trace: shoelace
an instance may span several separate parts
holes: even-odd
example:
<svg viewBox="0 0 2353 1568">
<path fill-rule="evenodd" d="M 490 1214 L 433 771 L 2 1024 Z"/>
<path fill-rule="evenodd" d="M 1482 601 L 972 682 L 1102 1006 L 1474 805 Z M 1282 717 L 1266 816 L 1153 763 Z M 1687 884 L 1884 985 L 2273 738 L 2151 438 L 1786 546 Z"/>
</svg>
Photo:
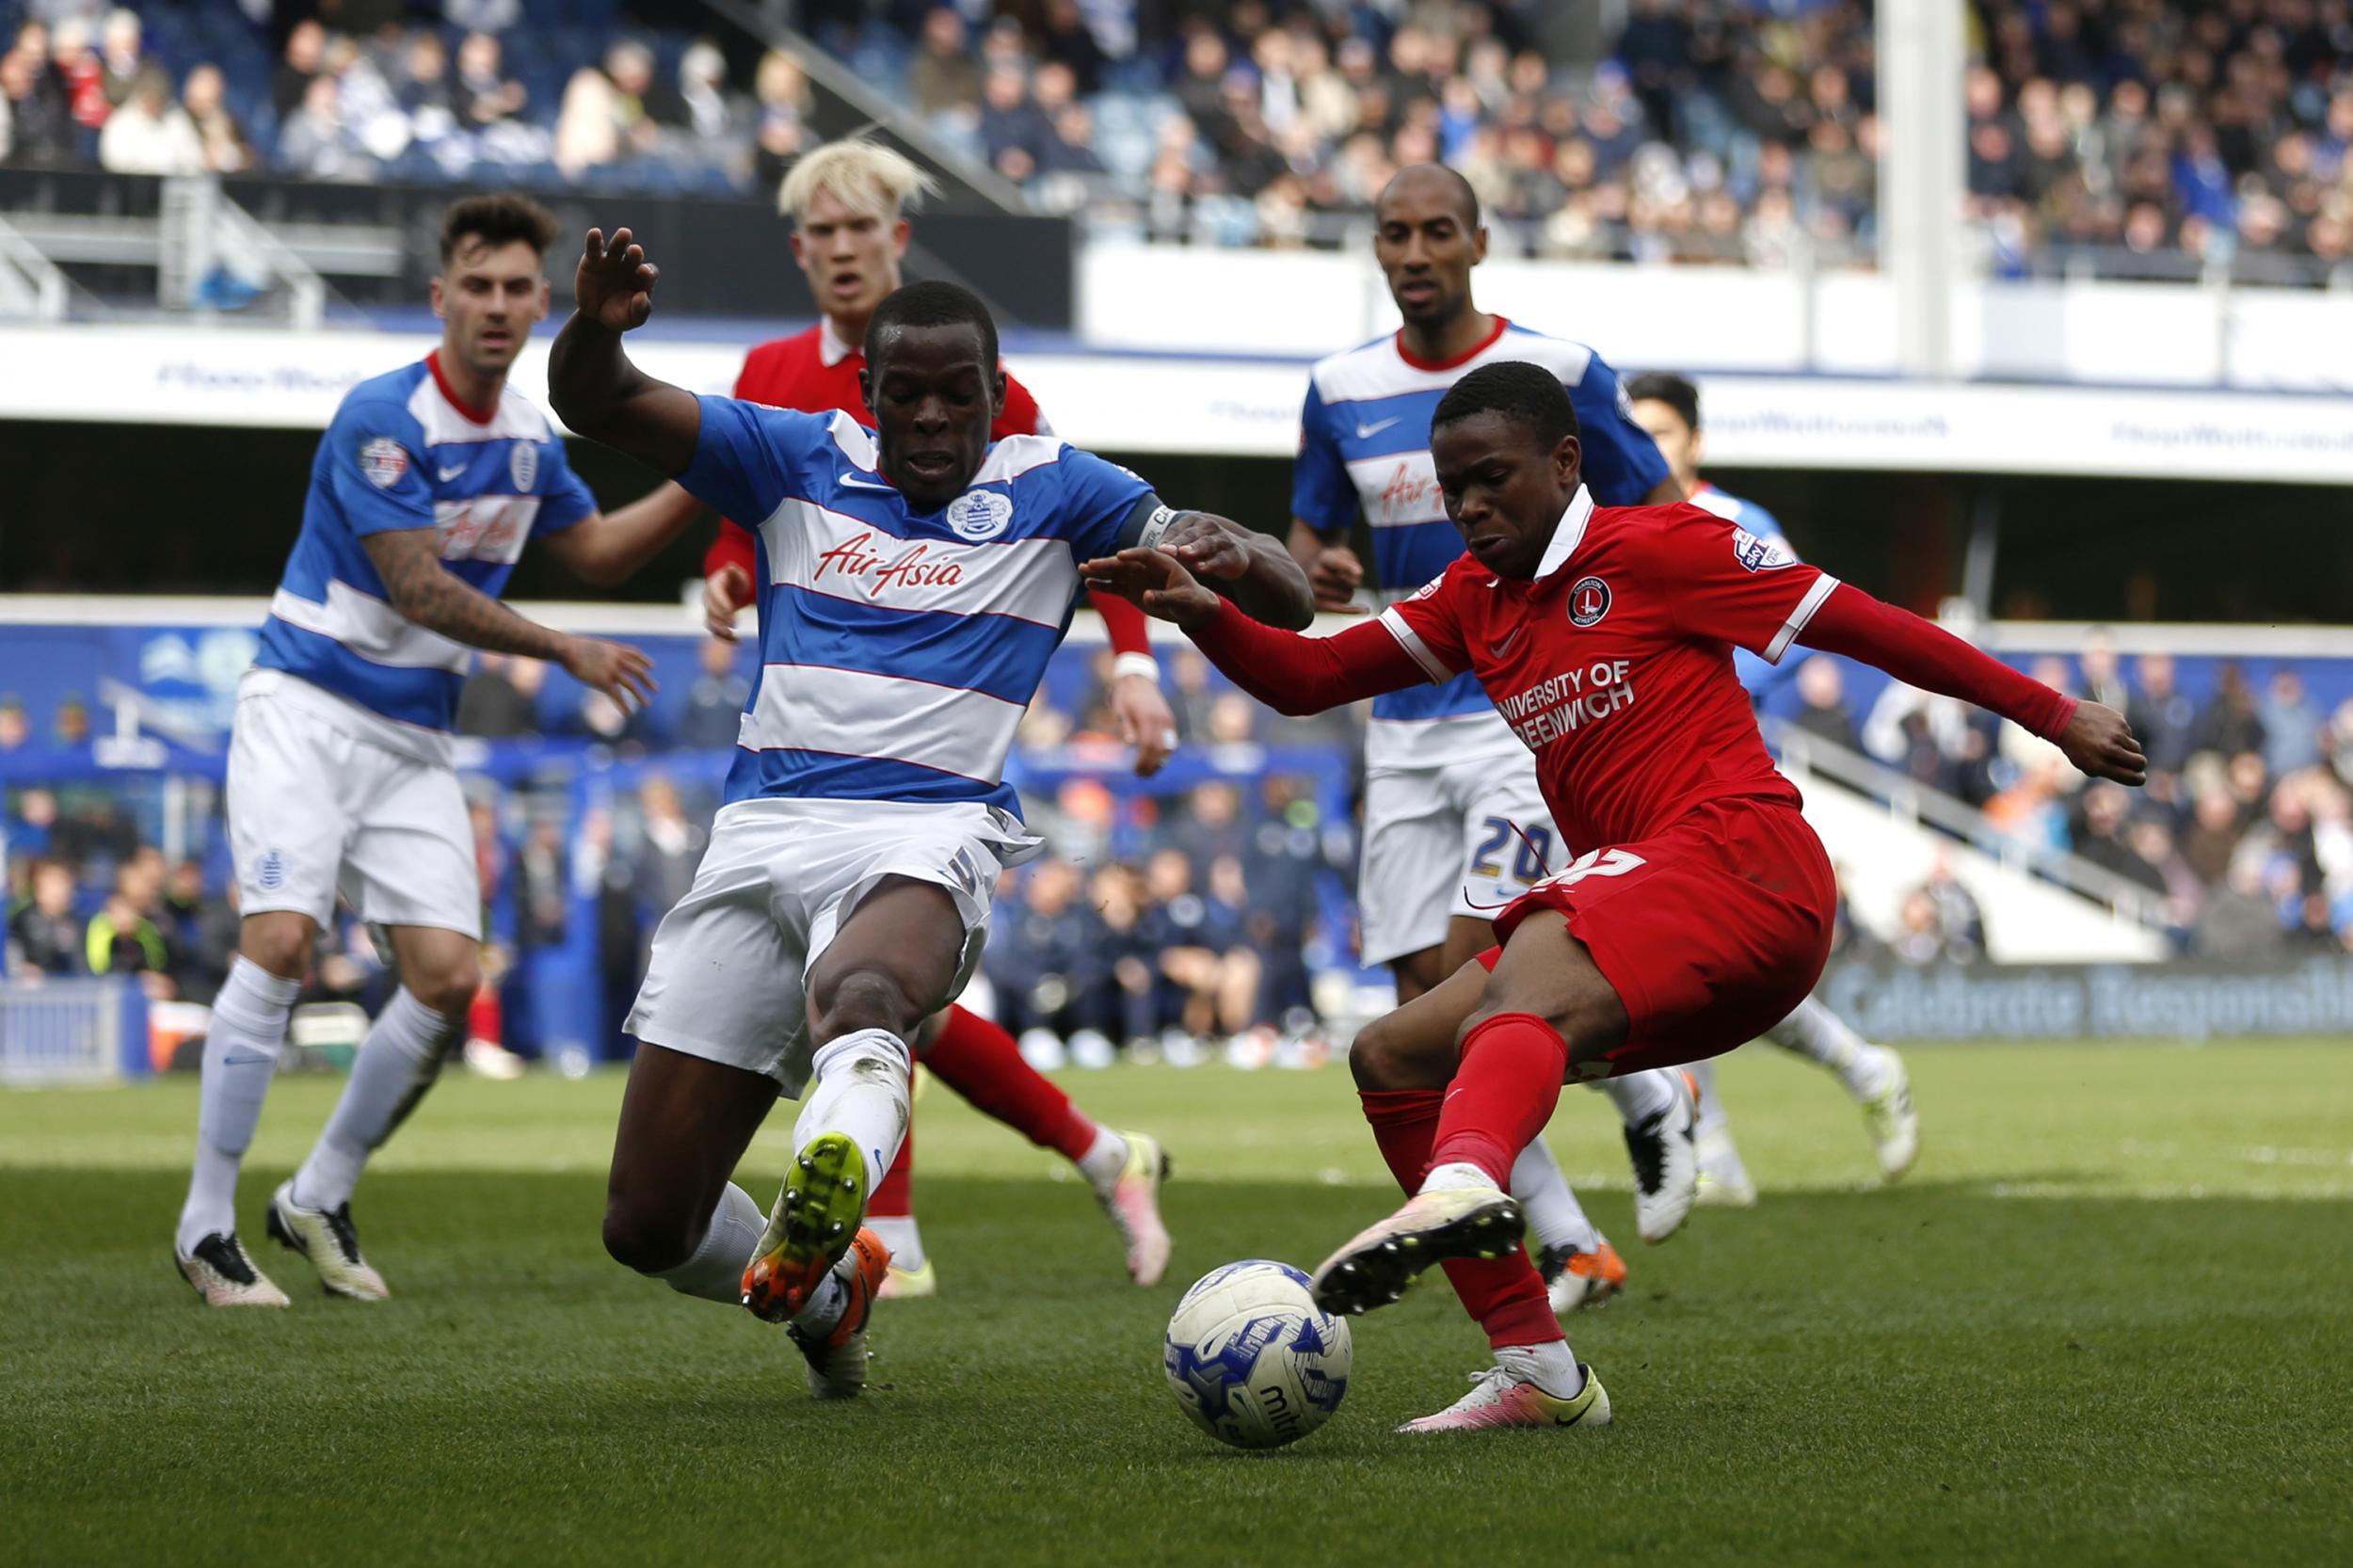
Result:
<svg viewBox="0 0 2353 1568">
<path fill-rule="evenodd" d="M 239 1244 L 229 1239 L 214 1237 L 208 1239 L 196 1249 L 196 1256 L 234 1283 L 248 1285 L 255 1284 L 259 1276 Z"/>
</svg>

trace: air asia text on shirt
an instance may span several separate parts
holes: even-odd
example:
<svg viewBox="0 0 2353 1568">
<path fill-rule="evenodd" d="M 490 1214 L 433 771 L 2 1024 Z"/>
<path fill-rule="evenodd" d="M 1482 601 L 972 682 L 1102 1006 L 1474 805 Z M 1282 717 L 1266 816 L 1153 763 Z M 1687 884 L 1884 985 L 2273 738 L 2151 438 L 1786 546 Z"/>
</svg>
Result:
<svg viewBox="0 0 2353 1568">
<path fill-rule="evenodd" d="M 812 584 L 832 572 L 844 577 L 872 579 L 868 597 L 878 599 L 884 588 L 894 584 L 913 587 L 955 585 L 963 580 L 962 567 L 954 561 L 925 561 L 931 548 L 928 542 L 915 542 L 890 561 L 868 545 L 874 536 L 872 531 L 859 533 L 818 555 Z"/>
<path fill-rule="evenodd" d="M 1532 750 L 1634 705 L 1636 693 L 1628 678 L 1629 659 L 1596 661 L 1582 670 L 1571 670 L 1546 679 L 1497 703 L 1497 707 L 1517 736 Z"/>
</svg>

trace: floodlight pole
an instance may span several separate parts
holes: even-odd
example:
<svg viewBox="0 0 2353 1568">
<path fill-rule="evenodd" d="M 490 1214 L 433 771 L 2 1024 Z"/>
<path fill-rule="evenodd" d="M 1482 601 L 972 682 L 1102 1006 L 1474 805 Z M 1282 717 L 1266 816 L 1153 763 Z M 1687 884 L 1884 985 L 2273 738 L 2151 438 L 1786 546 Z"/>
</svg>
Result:
<svg viewBox="0 0 2353 1568">
<path fill-rule="evenodd" d="M 1877 8 L 1878 108 L 1881 142 L 1879 175 L 1880 260 L 1895 295 L 1897 370 L 1907 378 L 1944 379 L 1954 374 L 1952 318 L 1956 280 L 1963 264 L 1962 209 L 1966 153 L 1961 87 L 1965 67 L 1962 0 L 1881 0 Z"/>
</svg>

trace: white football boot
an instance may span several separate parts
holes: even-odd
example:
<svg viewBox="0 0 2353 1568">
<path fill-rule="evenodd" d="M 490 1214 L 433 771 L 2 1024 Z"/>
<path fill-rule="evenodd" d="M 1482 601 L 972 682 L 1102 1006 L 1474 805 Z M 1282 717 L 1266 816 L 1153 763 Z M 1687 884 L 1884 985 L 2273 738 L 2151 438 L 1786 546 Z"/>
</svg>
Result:
<svg viewBox="0 0 2353 1568">
<path fill-rule="evenodd" d="M 1668 1075 L 1674 1095 L 1669 1107 L 1624 1131 L 1635 1177 L 1635 1208 L 1639 1236 L 1646 1244 L 1660 1244 L 1680 1229 L 1696 1201 L 1700 1169 L 1695 1146 L 1696 1087 L 1689 1074 L 1676 1070 Z"/>
<path fill-rule="evenodd" d="M 348 1201 L 332 1210 L 305 1208 L 294 1201 L 291 1178 L 274 1192 L 265 1215 L 265 1231 L 272 1240 L 304 1256 L 312 1265 L 328 1293 L 354 1300 L 377 1301 L 389 1298 L 389 1289 L 379 1273 L 365 1261 L 357 1240 Z"/>
<path fill-rule="evenodd" d="M 173 1250 L 177 1269 L 208 1305 L 218 1307 L 251 1306 L 282 1308 L 291 1304 L 287 1295 L 254 1266 L 235 1233 L 212 1233 L 201 1240 L 190 1254 Z"/>
</svg>

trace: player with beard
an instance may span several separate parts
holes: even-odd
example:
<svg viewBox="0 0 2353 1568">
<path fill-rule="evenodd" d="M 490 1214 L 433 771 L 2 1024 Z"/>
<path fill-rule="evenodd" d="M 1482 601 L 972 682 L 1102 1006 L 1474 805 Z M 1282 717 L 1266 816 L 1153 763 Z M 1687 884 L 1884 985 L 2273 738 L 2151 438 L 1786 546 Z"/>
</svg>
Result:
<svg viewBox="0 0 2353 1568">
<path fill-rule="evenodd" d="M 1737 646 L 1776 663 L 1795 643 L 1859 659 L 1926 690 L 1978 704 L 2053 742 L 2084 773 L 2138 786 L 2147 762 L 2121 714 L 2032 680 L 1920 618 L 1885 605 L 1695 505 L 1598 507 L 1583 481 L 1577 415 L 1557 376 L 1545 367 L 1501 362 L 1465 375 L 1437 405 L 1430 442 L 1446 509 L 1468 552 L 1374 621 L 1320 640 L 1269 629 L 1226 607 L 1168 554 L 1134 547 L 1082 569 L 1180 627 L 1238 685 L 1294 715 L 1472 673 L 1536 760 L 1554 819 L 1582 853 L 1499 914 L 1500 946 L 1358 1035 L 1351 1053 L 1367 1121 L 1409 1202 L 1334 1252 L 1313 1276 L 1320 1305 L 1353 1314 L 1392 1302 L 1427 1265 L 1440 1262 L 1497 1355 L 1468 1396 L 1405 1431 L 1597 1425 L 1611 1416 L 1601 1384 L 1572 1353 L 1520 1241 L 1525 1219 L 1508 1189 L 1517 1159 L 1551 1117 L 1561 1085 L 1703 1060 L 1737 1047 L 1788 1015 L 1815 985 L 1826 957 L 1837 894 L 1828 858 L 1764 745 L 1730 656 Z"/>
</svg>

